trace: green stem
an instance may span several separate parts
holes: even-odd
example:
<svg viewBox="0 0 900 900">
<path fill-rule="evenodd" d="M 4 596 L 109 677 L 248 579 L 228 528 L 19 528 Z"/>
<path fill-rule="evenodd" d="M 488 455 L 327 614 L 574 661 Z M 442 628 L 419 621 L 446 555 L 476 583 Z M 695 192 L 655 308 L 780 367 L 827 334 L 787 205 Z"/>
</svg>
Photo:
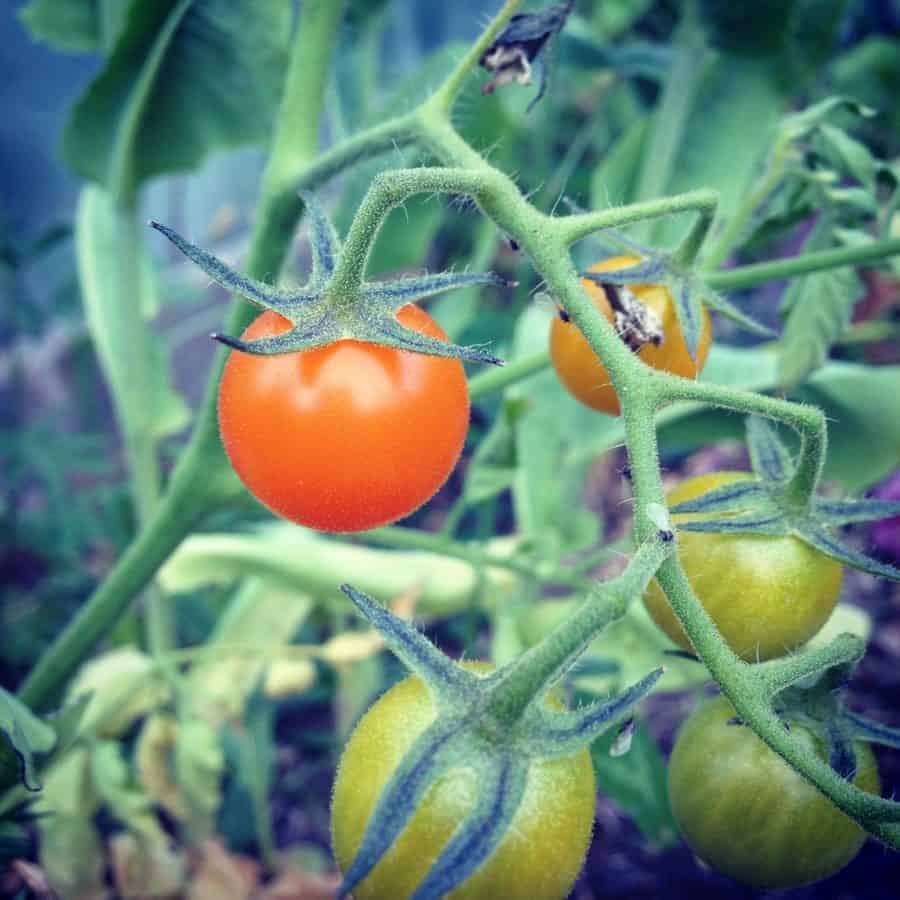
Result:
<svg viewBox="0 0 900 900">
<path fill-rule="evenodd" d="M 699 223 L 703 236 L 707 233 L 718 203 L 718 193 L 712 190 L 702 189 L 682 194 L 650 200 L 594 212 L 578 214 L 564 217 L 558 220 L 560 232 L 564 241 L 568 244 L 574 243 L 595 232 L 612 227 L 619 227 L 635 222 L 672 215 L 676 213 L 696 211 L 702 214 Z"/>
<path fill-rule="evenodd" d="M 506 0 L 503 6 L 444 82 L 434 93 L 425 105 L 435 113 L 444 116 L 448 116 L 456 98 L 471 70 L 477 66 L 482 56 L 522 4 L 523 0 Z"/>
<path fill-rule="evenodd" d="M 185 466 L 181 476 L 173 481 L 146 528 L 140 532 L 95 592 L 40 659 L 19 690 L 18 698 L 34 709 L 44 708 L 52 702 L 58 689 L 128 608 L 133 598 L 146 586 L 161 564 L 203 517 L 209 506 L 209 497 L 198 485 L 192 473 Z"/>
<path fill-rule="evenodd" d="M 826 646 L 758 664 L 754 669 L 771 696 L 805 678 L 813 676 L 828 668 L 841 664 L 858 662 L 865 653 L 865 641 L 854 635 L 845 633 L 839 635 Z"/>
<path fill-rule="evenodd" d="M 469 388 L 470 398 L 474 401 L 526 378 L 543 370 L 550 364 L 549 352 L 542 351 L 519 359 L 498 368 L 493 368 L 480 373 L 469 380 Z"/>
<path fill-rule="evenodd" d="M 674 549 L 671 543 L 653 537 L 638 548 L 625 571 L 614 580 L 594 585 L 587 600 L 545 638 L 516 659 L 505 671 L 491 695 L 489 710 L 495 720 L 503 727 L 512 727 L 535 697 L 544 692 L 585 648 L 608 626 L 622 617 L 633 600 L 643 594 L 660 564 Z"/>
<path fill-rule="evenodd" d="M 819 271 L 846 266 L 860 266 L 866 263 L 879 261 L 893 255 L 900 254 L 900 237 L 887 240 L 873 241 L 866 245 L 814 252 L 788 259 L 749 265 L 730 270 L 721 271 L 707 275 L 705 280 L 710 287 L 722 291 L 741 290 L 768 282 L 785 280 Z"/>
</svg>

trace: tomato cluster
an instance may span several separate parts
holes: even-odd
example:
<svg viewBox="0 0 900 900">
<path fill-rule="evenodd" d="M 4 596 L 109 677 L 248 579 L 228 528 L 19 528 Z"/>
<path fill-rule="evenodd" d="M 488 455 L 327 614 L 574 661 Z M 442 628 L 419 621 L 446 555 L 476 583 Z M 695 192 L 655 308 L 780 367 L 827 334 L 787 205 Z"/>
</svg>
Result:
<svg viewBox="0 0 900 900">
<path fill-rule="evenodd" d="M 441 487 L 458 461 L 468 429 L 470 403 L 463 365 L 456 359 L 435 357 L 349 339 L 311 350 L 267 356 L 232 352 L 226 364 L 219 390 L 218 411 L 221 438 L 235 471 L 254 496 L 279 515 L 311 528 L 336 532 L 359 531 L 390 523 L 415 511 Z M 399 310 L 398 319 L 405 327 L 444 341 L 448 337 L 427 313 L 412 304 Z M 289 331 L 291 322 L 268 310 L 257 317 L 241 336 L 247 342 Z"/>
</svg>

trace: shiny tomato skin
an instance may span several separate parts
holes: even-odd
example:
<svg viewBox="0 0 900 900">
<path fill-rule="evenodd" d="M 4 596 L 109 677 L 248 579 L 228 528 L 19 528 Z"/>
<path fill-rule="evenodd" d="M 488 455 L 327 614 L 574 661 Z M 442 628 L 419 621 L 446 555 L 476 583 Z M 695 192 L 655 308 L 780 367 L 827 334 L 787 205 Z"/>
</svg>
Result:
<svg viewBox="0 0 900 900">
<path fill-rule="evenodd" d="M 783 655 L 811 639 L 829 619 L 840 595 L 843 566 L 793 536 L 773 536 L 679 531 L 678 536 L 678 556 L 695 593 L 734 652 L 747 661 L 760 661 Z M 653 620 L 676 643 L 690 651 L 691 645 L 660 587 L 653 581 L 644 596 L 644 602 Z M 752 476 L 745 472 L 719 471 L 684 480 L 666 498 L 670 506 L 692 499 L 717 487 Z M 672 516 L 673 524 L 705 518 L 700 514 L 681 514 Z"/>
<path fill-rule="evenodd" d="M 360 531 L 393 522 L 415 511 L 442 486 L 458 460 L 468 431 L 469 403 L 465 373 L 459 360 L 423 355 L 349 339 L 312 350 L 267 357 L 232 351 L 227 361 L 219 389 L 218 410 L 221 439 L 235 471 L 255 497 L 279 515 L 310 528 L 336 532 Z M 397 316 L 405 327 L 445 341 L 446 335 L 427 313 L 412 304 L 401 308 Z M 242 336 L 248 341 L 285 332 L 291 323 L 277 314 L 266 310 L 253 321 Z"/>
<path fill-rule="evenodd" d="M 552 363 L 561 382 L 573 396 L 587 406 L 610 415 L 619 415 L 621 411 L 619 401 L 605 368 L 579 329 L 572 323 L 556 317 L 551 325 L 550 350 Z M 712 328 L 708 311 L 703 307 L 703 321 L 696 359 L 692 359 L 684 339 L 670 292 L 662 285 L 628 285 L 629 291 L 661 317 L 664 337 L 661 345 L 646 344 L 637 352 L 642 361 L 653 368 L 688 378 L 697 378 L 706 361 L 712 340 Z M 596 307 L 610 323 L 614 323 L 614 314 L 602 287 L 589 279 L 582 279 L 581 283 Z M 641 260 L 633 256 L 620 256 L 603 261 L 590 267 L 589 272 L 611 271 L 635 265 Z"/>
<path fill-rule="evenodd" d="M 450 900 L 562 900 L 567 896 L 582 866 L 590 840 L 595 808 L 596 786 L 589 752 L 585 749 L 570 757 L 542 760 L 533 765 L 521 805 L 509 831 L 495 853 L 473 875 L 446 896 Z M 370 708 L 351 736 L 341 757 L 332 798 L 332 845 L 339 867 L 346 872 L 355 854 L 377 799 L 406 750 L 435 717 L 429 690 L 421 680 L 411 676 L 393 687 Z M 479 785 L 474 771 L 455 768 L 449 772 L 432 788 L 397 841 L 365 880 L 353 890 L 354 900 L 406 900 L 412 893 L 470 807 Z M 469 662 L 465 667 L 482 674 L 492 670 L 492 665 Z"/>
<path fill-rule="evenodd" d="M 682 725 L 669 762 L 669 792 L 673 813 L 684 838 L 695 854 L 716 870 L 746 884 L 766 888 L 797 887 L 824 879 L 840 870 L 855 857 L 865 841 L 865 832 L 759 739 L 748 727 L 726 724 L 736 715 L 728 700 L 719 697 L 704 704 Z M 867 743 L 854 744 L 857 760 L 856 786 L 875 795 L 881 791 L 876 761 Z M 824 758 L 824 750 L 807 729 L 792 724 L 792 733 Z"/>
</svg>

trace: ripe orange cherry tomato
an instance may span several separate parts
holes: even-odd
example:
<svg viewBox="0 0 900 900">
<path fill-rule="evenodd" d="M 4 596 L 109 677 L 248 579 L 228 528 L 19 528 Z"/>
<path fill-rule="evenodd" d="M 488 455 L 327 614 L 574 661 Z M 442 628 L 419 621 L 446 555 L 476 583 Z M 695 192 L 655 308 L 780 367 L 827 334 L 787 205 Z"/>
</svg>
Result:
<svg viewBox="0 0 900 900">
<path fill-rule="evenodd" d="M 591 836 L 596 800 L 596 785 L 589 751 L 584 749 L 570 756 L 535 760 L 530 770 L 524 795 L 509 829 L 496 851 L 466 880 L 446 896 L 448 900 L 561 900 L 567 896 L 582 866 Z M 341 869 L 346 872 L 362 842 L 365 829 L 381 793 L 407 750 L 433 720 L 435 713 L 431 694 L 422 679 L 411 676 L 391 688 L 369 709 L 352 734 L 341 757 L 333 791 L 331 824 L 334 855 Z M 445 773 L 431 788 L 392 847 L 353 892 L 355 900 L 403 900 L 410 897 L 461 821 L 471 810 L 478 787 L 477 767 L 462 765 Z M 484 675 L 494 666 L 472 661 L 465 668 Z M 563 706 L 550 695 L 548 705 L 558 710 Z"/>
<path fill-rule="evenodd" d="M 747 661 L 765 660 L 785 654 L 810 639 L 825 624 L 837 603 L 842 583 L 843 566 L 795 537 L 732 533 L 680 532 L 678 536 L 678 556 L 696 595 L 733 651 Z M 643 597 L 650 616 L 672 640 L 687 650 L 692 647 L 662 590 L 654 580 Z M 715 488 L 750 477 L 748 472 L 720 471 L 688 479 L 679 484 L 666 498 L 670 506 L 695 498 Z M 710 514 L 686 513 L 671 516 L 674 524 L 708 518 Z"/>
<path fill-rule="evenodd" d="M 605 368 L 579 329 L 573 324 L 557 317 L 551 325 L 550 344 L 551 360 L 561 382 L 573 396 L 589 407 L 611 415 L 619 415 L 621 411 L 617 396 Z M 660 285 L 628 285 L 633 295 L 658 315 L 662 322 L 663 338 L 659 346 L 646 342 L 638 352 L 639 357 L 651 367 L 685 377 L 696 378 L 704 366 L 710 347 L 712 335 L 711 321 L 707 310 L 703 307 L 703 323 L 695 360 L 691 358 L 677 319 L 674 303 L 670 292 Z M 613 324 L 615 317 L 604 289 L 590 279 L 582 279 L 582 284 L 597 309 Z M 590 272 L 612 271 L 633 266 L 641 261 L 637 256 L 621 256 L 605 260 L 591 267 Z"/>
<path fill-rule="evenodd" d="M 736 715 L 732 705 L 720 696 L 700 707 L 684 724 L 679 733 L 670 760 L 668 778 L 672 810 L 681 833 L 695 854 L 721 873 L 756 887 L 787 888 L 813 883 L 836 873 L 856 856 L 866 839 L 865 832 L 746 727 L 727 723 Z M 856 787 L 876 795 L 880 793 L 880 781 L 875 757 L 867 743 L 854 743 L 857 764 Z M 809 730 L 792 722 L 792 733 L 812 752 L 825 759 L 825 749 Z"/>
<path fill-rule="evenodd" d="M 231 352 L 219 387 L 218 412 L 222 441 L 235 471 L 254 496 L 281 516 L 317 530 L 345 532 L 364 530 L 395 521 L 415 511 L 441 487 L 459 458 L 468 429 L 469 403 L 466 378 L 460 362 L 347 339 L 309 351 L 267 356 Z M 397 319 L 408 328 L 446 341 L 446 335 L 428 314 L 412 304 L 401 308 Z M 268 310 L 257 317 L 242 335 L 247 341 L 280 334 L 290 328 L 288 320 Z"/>
</svg>

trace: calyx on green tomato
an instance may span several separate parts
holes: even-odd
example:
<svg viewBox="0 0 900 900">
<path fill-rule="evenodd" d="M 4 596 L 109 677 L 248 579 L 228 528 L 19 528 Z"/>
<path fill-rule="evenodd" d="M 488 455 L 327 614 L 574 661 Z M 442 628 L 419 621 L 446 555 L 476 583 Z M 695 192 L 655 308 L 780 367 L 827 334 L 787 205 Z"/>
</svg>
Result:
<svg viewBox="0 0 900 900">
<path fill-rule="evenodd" d="M 761 661 L 786 654 L 814 636 L 827 621 L 837 603 L 842 583 L 842 565 L 795 537 L 679 531 L 677 553 L 694 592 L 735 654 L 749 661 Z M 673 641 L 687 650 L 692 647 L 662 590 L 654 580 L 643 597 L 650 616 Z M 722 471 L 691 478 L 680 483 L 667 497 L 669 507 L 690 500 L 720 486 L 751 477 L 748 472 Z M 672 515 L 673 524 L 709 518 L 711 514 L 687 513 Z"/>
<path fill-rule="evenodd" d="M 256 498 L 281 516 L 311 528 L 337 532 L 360 531 L 389 523 L 413 513 L 443 485 L 459 458 L 468 429 L 469 401 L 465 374 L 460 361 L 347 339 L 314 349 L 267 356 L 231 352 L 219 388 L 218 408 L 219 424 L 224 447 L 237 474 Z M 255 318 L 241 337 L 248 342 L 286 332 L 292 327 L 290 321 L 269 310 Z M 424 310 L 408 304 L 396 314 L 403 327 L 445 341 L 446 335 Z"/>
<path fill-rule="evenodd" d="M 746 884 L 767 888 L 788 888 L 816 882 L 837 872 L 856 856 L 866 839 L 864 831 L 758 738 L 749 728 L 731 723 L 736 713 L 726 698 L 719 697 L 701 706 L 681 727 L 669 763 L 669 791 L 673 814 L 684 838 L 695 854 L 716 870 Z M 854 743 L 857 765 L 856 786 L 872 794 L 879 794 L 880 784 L 876 762 L 867 743 Z M 809 730 L 792 723 L 792 735 L 825 759 L 825 750 Z"/>
<path fill-rule="evenodd" d="M 568 895 L 582 865 L 590 840 L 594 815 L 596 786 L 589 751 L 584 748 L 571 756 L 535 760 L 530 768 L 523 799 L 500 846 L 475 873 L 446 896 L 452 900 L 559 900 Z M 412 676 L 395 685 L 372 706 L 352 733 L 340 761 L 332 798 L 332 846 L 340 868 L 346 873 L 359 847 L 377 800 L 405 753 L 436 716 L 432 699 L 424 681 Z M 352 890 L 355 900 L 402 900 L 411 896 L 453 833 L 472 808 L 479 788 L 477 761 L 470 766 L 451 769 L 434 784 L 400 836 L 368 876 Z M 483 675 L 494 669 L 486 663 L 467 663 L 465 668 Z"/>
</svg>

